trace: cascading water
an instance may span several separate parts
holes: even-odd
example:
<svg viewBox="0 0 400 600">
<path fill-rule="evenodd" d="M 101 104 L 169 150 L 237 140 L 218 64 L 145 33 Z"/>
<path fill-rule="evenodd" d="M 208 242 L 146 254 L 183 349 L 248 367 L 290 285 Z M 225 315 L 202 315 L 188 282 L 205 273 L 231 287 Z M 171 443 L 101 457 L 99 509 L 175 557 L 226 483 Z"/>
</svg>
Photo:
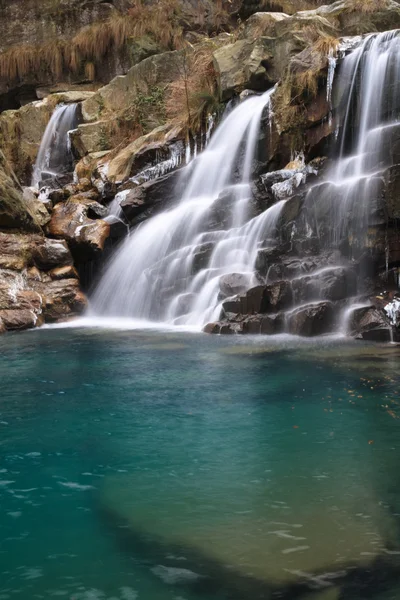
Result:
<svg viewBox="0 0 400 600">
<path fill-rule="evenodd" d="M 133 232 L 109 265 L 94 295 L 91 310 L 96 315 L 129 317 L 177 324 L 199 326 L 220 318 L 222 304 L 227 298 L 258 284 L 256 269 L 258 254 L 277 244 L 280 237 L 277 230 L 283 207 L 287 200 L 304 181 L 305 168 L 288 172 L 289 180 L 271 186 L 277 203 L 260 214 L 254 208 L 250 186 L 255 158 L 259 148 L 261 122 L 265 111 L 271 120 L 271 90 L 264 95 L 249 98 L 229 113 L 213 136 L 207 149 L 192 162 L 184 182 L 185 194 L 174 207 L 144 223 Z M 393 163 L 392 150 L 400 122 L 400 39 L 398 31 L 368 35 L 339 63 L 330 55 L 327 88 L 327 96 L 330 107 L 329 119 L 335 119 L 337 127 L 337 160 L 307 193 L 297 220 L 290 224 L 291 257 L 296 252 L 292 240 L 308 241 L 318 240 L 316 255 L 307 262 L 314 268 L 297 269 L 285 275 L 284 269 L 280 276 L 290 280 L 292 302 L 286 308 L 285 327 L 290 327 L 297 310 L 316 304 L 329 304 L 331 312 L 342 311 L 342 323 L 336 322 L 337 329 L 343 332 L 354 310 L 370 304 L 361 284 L 367 274 L 361 267 L 368 244 L 366 240 L 369 226 L 382 223 L 382 209 L 380 202 L 385 169 Z M 260 275 L 269 281 L 270 268 Z M 276 281 L 277 270 L 273 269 L 272 281 Z"/>
<path fill-rule="evenodd" d="M 34 166 L 31 185 L 38 188 L 41 182 L 45 183 L 50 180 L 55 179 L 60 175 L 72 170 L 72 157 L 68 132 L 76 127 L 77 119 L 77 104 L 69 104 L 67 105 L 59 105 L 54 111 L 43 136 L 36 162 Z"/>
<path fill-rule="evenodd" d="M 374 217 L 379 210 L 378 202 L 382 183 L 381 174 L 391 163 L 390 149 L 391 139 L 400 126 L 400 39 L 398 30 L 367 36 L 360 46 L 351 52 L 343 61 L 336 84 L 339 103 L 344 107 L 344 116 L 340 139 L 338 140 L 339 156 L 324 181 L 311 189 L 308 200 L 310 205 L 316 202 L 321 206 L 331 203 L 334 207 L 335 220 L 327 224 L 320 219 L 317 225 L 320 229 L 320 239 L 325 246 L 338 246 L 351 235 L 356 241 L 365 236 L 368 225 L 374 224 Z M 332 84 L 328 80 L 328 94 Z"/>
<path fill-rule="evenodd" d="M 136 229 L 126 241 L 108 267 L 94 295 L 91 310 L 96 315 L 131 317 L 189 325 L 200 326 L 215 316 L 219 316 L 221 301 L 220 280 L 223 275 L 238 274 L 249 288 L 255 280 L 254 267 L 259 243 L 274 233 L 283 202 L 278 203 L 258 216 L 251 215 L 251 196 L 250 185 L 254 158 L 257 152 L 261 120 L 265 111 L 270 115 L 272 89 L 261 96 L 253 96 L 241 104 L 227 116 L 215 133 L 205 151 L 197 157 L 186 182 L 184 195 L 174 208 L 154 217 Z M 222 229 L 220 223 L 215 227 L 215 215 L 222 209 L 227 216 Z"/>
</svg>

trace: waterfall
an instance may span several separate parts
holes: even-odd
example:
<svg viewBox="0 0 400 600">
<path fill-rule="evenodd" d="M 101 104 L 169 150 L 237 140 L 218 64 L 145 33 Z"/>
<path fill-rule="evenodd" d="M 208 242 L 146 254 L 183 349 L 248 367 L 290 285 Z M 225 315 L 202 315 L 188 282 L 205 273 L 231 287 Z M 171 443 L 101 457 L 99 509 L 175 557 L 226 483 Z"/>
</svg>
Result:
<svg viewBox="0 0 400 600">
<path fill-rule="evenodd" d="M 310 190 L 308 201 L 310 206 L 322 205 L 333 206 L 334 219 L 328 224 L 319 219 L 317 224 L 322 244 L 327 247 L 337 247 L 346 239 L 352 238 L 361 242 L 366 233 L 367 227 L 374 224 L 374 218 L 379 210 L 379 200 L 382 182 L 381 175 L 386 168 L 391 165 L 390 148 L 392 136 L 398 135 L 400 124 L 400 39 L 398 30 L 383 33 L 368 35 L 361 44 L 344 59 L 335 83 L 339 104 L 344 107 L 341 134 L 338 141 L 338 158 L 323 181 Z M 332 84 L 328 77 L 328 96 Z M 330 64 L 330 74 L 334 65 Z"/>
<path fill-rule="evenodd" d="M 223 295 L 220 288 L 221 276 L 237 274 L 248 287 L 255 283 L 254 267 L 259 243 L 273 235 L 283 202 L 278 203 L 257 217 L 252 214 L 250 183 L 260 138 L 260 124 L 264 113 L 270 114 L 273 89 L 260 96 L 252 96 L 229 113 L 213 135 L 206 150 L 195 158 L 184 185 L 185 192 L 173 208 L 155 216 L 138 227 L 127 239 L 109 265 L 93 296 L 91 311 L 97 315 L 130 317 L 188 325 L 200 326 L 219 314 Z M 215 216 L 222 210 L 226 218 L 223 223 Z"/>
<path fill-rule="evenodd" d="M 67 105 L 60 105 L 56 107 L 48 124 L 41 142 L 38 155 L 34 166 L 31 185 L 34 187 L 39 187 L 42 181 L 56 179 L 59 175 L 64 174 L 72 170 L 72 156 L 68 132 L 76 127 L 77 118 L 77 104 L 69 104 Z"/>
</svg>

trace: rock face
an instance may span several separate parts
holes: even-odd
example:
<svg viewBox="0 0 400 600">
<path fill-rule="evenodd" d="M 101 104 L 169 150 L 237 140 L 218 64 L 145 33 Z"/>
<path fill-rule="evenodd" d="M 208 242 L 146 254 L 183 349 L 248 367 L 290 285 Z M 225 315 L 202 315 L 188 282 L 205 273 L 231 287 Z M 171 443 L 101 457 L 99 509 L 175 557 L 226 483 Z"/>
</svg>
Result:
<svg viewBox="0 0 400 600">
<path fill-rule="evenodd" d="M 50 221 L 50 215 L 45 205 L 29 190 L 23 191 L 3 154 L 0 151 L 0 332 L 26 329 L 68 317 L 80 314 L 86 306 L 86 300 L 81 291 L 77 274 L 73 267 L 73 259 L 66 241 L 45 238 L 42 228 Z"/>
<path fill-rule="evenodd" d="M 40 230 L 40 225 L 38 220 L 34 213 L 24 201 L 22 191 L 10 166 L 7 162 L 3 153 L 0 150 L 0 229 L 17 228 L 34 231 Z"/>
<path fill-rule="evenodd" d="M 86 300 L 81 291 L 76 273 L 72 268 L 73 259 L 65 242 L 46 239 L 40 234 L 0 233 L 0 320 L 4 330 L 19 330 L 29 328 L 80 314 L 86 306 Z"/>
<path fill-rule="evenodd" d="M 80 262 L 84 262 L 93 258 L 104 249 L 105 242 L 109 235 L 110 229 L 110 225 L 99 217 L 105 217 L 108 210 L 94 200 L 87 199 L 82 195 L 70 196 L 67 201 L 58 203 L 54 208 L 50 222 L 48 226 L 48 232 L 53 237 L 62 239 L 68 242 L 74 255 Z M 90 215 L 95 218 L 89 218 Z"/>
</svg>

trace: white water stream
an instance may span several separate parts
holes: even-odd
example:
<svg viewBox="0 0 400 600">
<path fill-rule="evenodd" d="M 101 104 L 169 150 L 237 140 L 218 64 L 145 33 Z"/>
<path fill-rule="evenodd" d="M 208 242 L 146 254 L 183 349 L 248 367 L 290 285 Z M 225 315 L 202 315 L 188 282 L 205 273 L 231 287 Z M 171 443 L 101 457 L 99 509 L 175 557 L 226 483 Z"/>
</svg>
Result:
<svg viewBox="0 0 400 600">
<path fill-rule="evenodd" d="M 162 321 L 170 323 L 200 326 L 211 319 L 219 316 L 221 302 L 220 279 L 224 274 L 237 273 L 247 280 L 249 288 L 254 281 L 254 266 L 259 243 L 272 234 L 277 222 L 283 202 L 278 203 L 257 217 L 251 218 L 250 204 L 251 200 L 250 181 L 260 133 L 260 124 L 264 111 L 270 114 L 272 89 L 261 96 L 252 96 L 228 115 L 214 134 L 206 150 L 196 158 L 182 197 L 174 208 L 152 218 L 137 228 L 125 242 L 108 267 L 93 297 L 91 311 L 97 315 L 127 317 Z M 213 228 L 213 214 L 219 207 L 230 216 L 223 228 Z"/>
<path fill-rule="evenodd" d="M 400 33 L 396 30 L 367 36 L 362 43 L 343 60 L 337 83 L 338 102 L 345 108 L 341 131 L 341 138 L 338 144 L 339 155 L 324 181 L 313 188 L 309 195 L 312 204 L 316 198 L 320 205 L 325 202 L 334 204 L 335 220 L 331 223 L 330 232 L 322 241 L 325 246 L 337 246 L 349 235 L 359 239 L 366 234 L 368 225 L 373 224 L 374 211 L 380 208 L 377 204 L 382 182 L 380 178 L 383 171 L 391 164 L 390 149 L 392 135 L 396 137 L 400 123 Z M 328 94 L 331 95 L 332 83 L 328 76 Z M 332 72 L 330 67 L 329 72 L 331 78 Z"/>
<path fill-rule="evenodd" d="M 48 179 L 58 178 L 57 176 L 68 171 L 72 159 L 68 132 L 76 126 L 76 118 L 77 104 L 72 104 L 64 105 L 60 104 L 54 111 L 45 131 L 34 167 L 31 183 L 32 187 L 39 187 L 44 175 Z"/>
<path fill-rule="evenodd" d="M 282 188 L 287 198 L 287 184 L 300 184 L 301 173 L 292 181 L 275 185 L 274 192 L 278 202 L 258 216 L 252 216 L 252 197 L 250 185 L 259 144 L 261 119 L 266 112 L 271 119 L 271 90 L 263 95 L 251 97 L 229 112 L 212 137 L 207 148 L 194 159 L 184 186 L 185 192 L 173 207 L 141 224 L 124 243 L 107 268 L 93 296 L 91 312 L 95 316 L 124 317 L 197 327 L 220 318 L 224 279 L 231 274 L 247 289 L 257 283 L 254 269 L 259 247 L 276 244 L 278 223 L 285 200 L 277 193 Z M 393 148 L 400 125 L 400 39 L 398 31 L 368 35 L 339 65 L 330 56 L 327 89 L 327 98 L 340 126 L 341 135 L 337 143 L 338 157 L 323 180 L 310 189 L 305 202 L 306 232 L 319 237 L 321 251 L 339 248 L 343 260 L 327 268 L 332 271 L 341 266 L 351 266 L 352 259 L 358 259 L 367 246 L 365 240 L 369 226 L 379 221 L 382 174 L 392 163 Z M 338 328 L 343 331 L 355 306 L 346 305 Z M 353 296 L 353 302 L 359 303 L 363 290 L 350 285 L 347 296 Z M 323 290 L 319 290 L 318 299 L 324 300 Z"/>
</svg>

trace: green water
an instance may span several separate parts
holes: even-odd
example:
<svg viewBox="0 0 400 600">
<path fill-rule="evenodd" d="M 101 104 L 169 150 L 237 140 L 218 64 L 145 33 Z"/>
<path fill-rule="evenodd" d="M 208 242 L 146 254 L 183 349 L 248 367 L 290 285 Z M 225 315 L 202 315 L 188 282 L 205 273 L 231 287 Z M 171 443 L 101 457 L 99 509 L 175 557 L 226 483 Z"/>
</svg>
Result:
<svg viewBox="0 0 400 600">
<path fill-rule="evenodd" d="M 275 598 L 399 600 L 400 596 L 400 474 L 398 466 L 400 422 L 399 349 L 392 347 L 369 346 L 333 341 L 314 343 L 278 338 L 270 340 L 150 331 L 119 331 L 92 329 L 54 329 L 4 336 L 0 340 L 0 599 L 67 598 L 73 600 L 209 600 Z"/>
</svg>

